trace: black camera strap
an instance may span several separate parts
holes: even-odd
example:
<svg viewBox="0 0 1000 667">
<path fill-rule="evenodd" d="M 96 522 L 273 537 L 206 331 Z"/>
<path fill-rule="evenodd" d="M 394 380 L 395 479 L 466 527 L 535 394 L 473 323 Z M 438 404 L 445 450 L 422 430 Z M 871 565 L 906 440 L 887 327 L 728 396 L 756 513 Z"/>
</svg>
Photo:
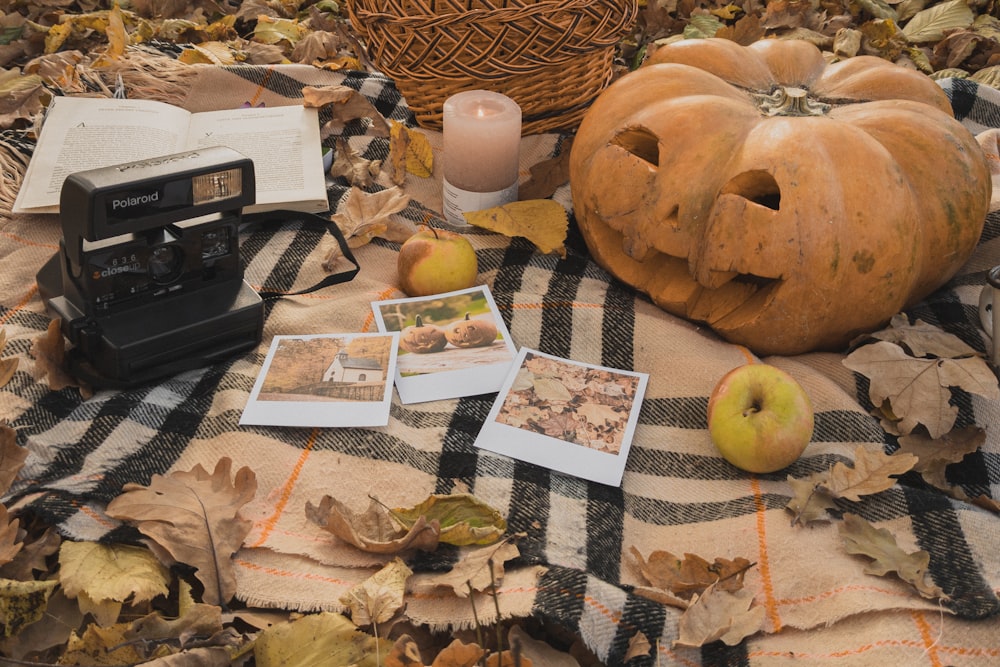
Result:
<svg viewBox="0 0 1000 667">
<path fill-rule="evenodd" d="M 360 270 L 360 266 L 354 256 L 343 234 L 335 222 L 316 214 L 289 210 L 275 210 L 265 212 L 243 215 L 243 222 L 244 226 L 251 226 L 289 223 L 293 221 L 300 221 L 304 227 L 324 229 L 330 233 L 336 240 L 344 258 L 352 264 L 353 268 L 329 275 L 314 285 L 295 292 L 259 291 L 259 296 L 265 300 L 310 293 L 329 286 L 351 281 Z"/>
</svg>

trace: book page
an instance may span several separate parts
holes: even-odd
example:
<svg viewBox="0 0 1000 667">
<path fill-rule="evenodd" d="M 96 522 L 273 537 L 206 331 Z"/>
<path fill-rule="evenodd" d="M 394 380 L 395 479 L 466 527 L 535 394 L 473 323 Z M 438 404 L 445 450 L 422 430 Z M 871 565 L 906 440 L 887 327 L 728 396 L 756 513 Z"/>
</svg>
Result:
<svg viewBox="0 0 1000 667">
<path fill-rule="evenodd" d="M 41 133 L 14 205 L 13 212 L 57 212 L 62 182 L 71 173 L 182 151 L 182 140 L 187 132 L 189 113 L 181 108 L 155 101 L 96 98 L 56 97 L 46 114 Z"/>
<path fill-rule="evenodd" d="M 314 205 L 298 206 L 301 210 L 326 211 L 328 206 L 319 132 L 318 110 L 297 105 L 266 108 L 246 108 L 196 113 L 192 115 L 186 150 L 207 146 L 224 145 L 234 149 L 254 161 L 257 205 L 252 210 L 278 207 L 282 204 L 310 203 Z"/>
</svg>

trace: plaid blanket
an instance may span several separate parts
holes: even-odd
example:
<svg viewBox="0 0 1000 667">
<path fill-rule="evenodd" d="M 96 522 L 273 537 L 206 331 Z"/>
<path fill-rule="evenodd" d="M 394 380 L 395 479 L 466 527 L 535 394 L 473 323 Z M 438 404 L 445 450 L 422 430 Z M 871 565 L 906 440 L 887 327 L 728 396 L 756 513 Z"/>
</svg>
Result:
<svg viewBox="0 0 1000 667">
<path fill-rule="evenodd" d="M 843 507 L 894 533 L 903 549 L 930 552 L 930 576 L 950 596 L 942 603 L 922 599 L 897 579 L 864 574 L 864 560 L 844 552 L 835 526 L 793 527 L 785 508 L 791 493 L 786 474 L 802 477 L 853 457 L 857 446 L 890 452 L 898 446 L 871 415 L 867 380 L 842 366 L 843 354 L 821 353 L 766 359 L 799 379 L 816 407 L 816 436 L 803 457 L 786 471 L 768 475 L 743 474 L 716 456 L 706 432 L 706 399 L 719 376 L 745 361 L 744 353 L 698 325 L 670 316 L 596 266 L 572 225 L 566 257 L 538 254 L 529 243 L 477 230 L 468 233 L 480 259 L 480 281 L 489 285 L 515 344 L 588 363 L 650 373 L 650 381 L 621 487 L 591 483 L 477 449 L 472 445 L 494 399 L 493 394 L 406 406 L 394 399 L 387 427 L 339 429 L 240 427 L 237 423 L 273 335 L 372 331 L 371 301 L 400 297 L 394 285 L 397 245 L 377 239 L 355 251 L 362 270 L 352 283 L 267 303 L 264 340 L 257 350 L 210 368 L 182 373 L 151 386 L 124 391 L 102 391 L 85 401 L 75 389 L 54 390 L 35 378 L 30 346 L 50 321 L 36 291 L 35 272 L 57 249 L 60 225 L 53 217 L 5 215 L 0 221 L 0 321 L 9 339 L 3 355 L 20 357 L 19 371 L 0 392 L 0 411 L 31 455 L 5 504 L 53 523 L 70 539 L 129 541 L 137 535 L 102 512 L 126 482 L 148 483 L 152 476 L 201 464 L 211 470 L 222 456 L 256 471 L 258 496 L 245 510 L 255 526 L 236 558 L 240 599 L 252 605 L 305 610 L 341 610 L 340 596 L 385 561 L 346 546 L 307 520 L 303 507 L 329 493 L 360 512 L 371 495 L 392 506 L 414 505 L 431 493 L 470 491 L 505 514 L 511 531 L 527 534 L 498 591 L 501 615 L 549 620 L 575 632 L 606 665 L 623 665 L 631 640 L 641 632 L 654 648 L 630 665 L 771 665 L 800 659 L 812 664 L 974 665 L 1000 662 L 1000 516 L 931 489 L 910 473 L 888 490 Z M 658 550 L 753 561 L 745 583 L 766 611 L 765 632 L 732 647 L 716 642 L 700 649 L 672 647 L 680 612 L 636 594 L 641 578 L 632 550 L 646 556 Z M 193 111 L 252 103 L 298 103 L 303 85 L 345 84 L 364 93 L 384 115 L 413 125 L 403 99 L 384 76 L 284 67 L 193 68 L 182 104 Z M 323 278 L 322 261 L 334 240 L 292 220 L 277 229 L 251 229 L 243 240 L 247 280 L 259 290 L 295 292 Z M 987 351 L 976 308 L 987 268 L 1000 262 L 1000 214 L 992 213 L 977 253 L 960 276 L 909 312 Z M 1000 407 L 955 389 L 958 424 L 987 427 L 987 444 L 948 469 L 948 479 L 972 495 L 1000 496 Z M 415 572 L 407 614 L 437 629 L 472 626 L 472 605 L 433 586 L 434 573 L 446 570 L 462 555 L 457 549 L 408 557 Z M 1000 127 L 1000 101 L 995 91 L 952 79 L 944 83 L 959 118 L 977 131 Z M 419 223 L 440 221 L 440 175 L 405 183 L 413 200 L 402 216 Z M 563 135 L 525 138 L 524 170 L 563 147 Z M 387 156 L 386 140 L 367 137 L 359 123 L 344 130 L 353 145 L 368 158 Z M 8 165 L 32 147 L 7 136 Z M 474 600 L 480 620 L 492 620 L 492 601 Z M 331 207 L 340 205 L 348 188 L 330 184 Z M 568 186 L 553 196 L 569 208 Z M 441 136 L 425 132 L 437 150 Z"/>
</svg>

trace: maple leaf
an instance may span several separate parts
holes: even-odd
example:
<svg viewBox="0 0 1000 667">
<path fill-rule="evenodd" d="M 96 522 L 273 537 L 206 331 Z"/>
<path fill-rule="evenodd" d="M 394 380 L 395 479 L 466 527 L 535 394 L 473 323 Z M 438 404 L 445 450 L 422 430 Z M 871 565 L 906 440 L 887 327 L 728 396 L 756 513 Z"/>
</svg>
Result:
<svg viewBox="0 0 1000 667">
<path fill-rule="evenodd" d="M 247 467 L 240 468 L 231 480 L 232 460 L 225 456 L 217 464 L 212 474 L 208 474 L 200 464 L 189 471 L 179 471 L 164 475 L 154 475 L 148 487 L 129 482 L 123 488 L 124 492 L 109 503 L 106 510 L 109 516 L 136 524 L 140 532 L 151 539 L 173 559 L 196 568 L 195 575 L 204 586 L 203 601 L 209 604 L 225 605 L 235 593 L 236 585 L 232 556 L 241 546 L 252 525 L 251 521 L 239 518 L 238 511 L 256 495 L 256 475 Z"/>
<path fill-rule="evenodd" d="M 569 178 L 569 165 L 572 142 L 572 137 L 568 137 L 559 148 L 559 154 L 554 157 L 542 161 L 530 167 L 529 171 L 530 175 L 529 179 L 518 187 L 519 197 L 524 200 L 545 199 L 551 197 L 559 187 L 568 182 Z"/>
<path fill-rule="evenodd" d="M 922 597 L 948 599 L 943 591 L 931 581 L 927 571 L 930 558 L 929 552 L 921 550 L 909 554 L 900 548 L 891 532 L 885 528 L 878 529 L 868 522 L 856 515 L 848 513 L 844 515 L 844 520 L 838 527 L 846 551 L 851 554 L 864 555 L 874 560 L 865 568 L 865 573 L 882 576 L 894 571 L 900 579 L 914 587 Z"/>
<path fill-rule="evenodd" d="M 1000 399 L 1000 388 L 995 375 L 983 359 L 977 357 L 951 358 L 918 358 L 910 356 L 898 345 L 883 340 L 856 349 L 843 360 L 845 366 L 870 378 L 870 398 L 876 406 L 887 400 L 891 403 L 892 411 L 899 419 L 900 432 L 909 433 L 919 424 L 924 425 L 932 437 L 939 437 L 951 429 L 959 409 L 949 403 L 952 386 L 994 400 Z"/>
<path fill-rule="evenodd" d="M 352 588 L 340 598 L 340 602 L 350 609 L 352 621 L 358 626 L 375 625 L 389 621 L 403 608 L 406 581 L 413 571 L 400 559 L 396 558 L 370 577 Z"/>
<path fill-rule="evenodd" d="M 935 486 L 948 486 L 945 476 L 945 468 L 950 464 L 960 462 L 965 456 L 978 450 L 986 441 L 986 430 L 974 425 L 953 430 L 939 438 L 933 438 L 928 435 L 917 432 L 898 438 L 899 448 L 895 455 L 909 454 L 917 457 L 917 462 L 914 468 L 929 483 Z"/>
<path fill-rule="evenodd" d="M 832 466 L 823 487 L 831 496 L 858 502 L 862 495 L 872 495 L 892 487 L 896 482 L 894 475 L 900 475 L 912 469 L 918 461 L 917 457 L 909 454 L 888 455 L 880 450 L 871 450 L 859 445 L 855 451 L 855 457 L 852 467 L 838 461 Z"/>
<path fill-rule="evenodd" d="M 700 595 L 696 595 L 691 604 L 678 621 L 678 638 L 671 644 L 675 646 L 698 647 L 716 641 L 721 641 L 727 645 L 734 646 L 740 643 L 745 638 L 758 632 L 762 629 L 765 618 L 764 606 L 753 605 L 754 595 L 745 589 L 735 591 L 717 590 L 714 586 L 710 586 Z"/>
<path fill-rule="evenodd" d="M 370 500 L 368 509 L 362 513 L 356 513 L 339 500 L 327 495 L 322 498 L 318 506 L 307 501 L 305 511 L 309 519 L 345 542 L 369 553 L 391 554 L 410 549 L 433 551 L 438 547 L 440 527 L 429 522 L 424 518 L 418 519 L 405 531 L 393 520 L 390 512 L 374 498 Z"/>
<path fill-rule="evenodd" d="M 28 450 L 16 444 L 16 431 L 12 428 L 5 424 L 0 424 L 0 496 L 8 491 L 22 468 L 28 454 Z"/>
<path fill-rule="evenodd" d="M 905 314 L 899 313 L 892 318 L 888 327 L 867 335 L 872 338 L 900 345 L 908 350 L 912 356 L 919 357 L 933 356 L 943 358 L 955 358 L 978 355 L 977 351 L 958 337 L 919 319 L 911 325 Z"/>
<path fill-rule="evenodd" d="M 350 665 L 354 667 L 379 667 L 381 661 L 377 656 L 388 655 L 394 642 L 369 635 L 358 630 L 354 623 L 341 614 L 326 612 L 309 614 L 291 622 L 278 624 L 262 631 L 254 642 L 254 659 L 258 667 L 278 667 L 292 665 Z"/>
<path fill-rule="evenodd" d="M 796 478 L 789 475 L 787 480 L 794 493 L 785 508 L 793 513 L 792 525 L 801 524 L 807 524 L 818 521 L 831 521 L 831 512 L 836 512 L 838 508 L 829 492 L 825 490 L 824 486 L 829 476 L 829 470 L 812 474 L 805 478 Z"/>
</svg>

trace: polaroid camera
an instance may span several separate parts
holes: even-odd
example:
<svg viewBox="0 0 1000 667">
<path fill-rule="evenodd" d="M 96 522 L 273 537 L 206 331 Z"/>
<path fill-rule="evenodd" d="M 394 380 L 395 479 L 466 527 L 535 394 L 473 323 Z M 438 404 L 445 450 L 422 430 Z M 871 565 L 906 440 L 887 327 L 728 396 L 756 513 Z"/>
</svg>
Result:
<svg viewBox="0 0 1000 667">
<path fill-rule="evenodd" d="M 75 173 L 63 183 L 60 198 L 60 216 L 63 232 L 60 250 L 36 275 L 40 293 L 52 314 L 62 319 L 62 332 L 74 346 L 70 354 L 72 372 L 95 386 L 128 387 L 191 368 L 208 365 L 259 344 L 263 327 L 263 304 L 259 295 L 244 281 L 238 239 L 243 207 L 255 203 L 254 165 L 250 159 L 227 147 L 213 147 Z"/>
</svg>

